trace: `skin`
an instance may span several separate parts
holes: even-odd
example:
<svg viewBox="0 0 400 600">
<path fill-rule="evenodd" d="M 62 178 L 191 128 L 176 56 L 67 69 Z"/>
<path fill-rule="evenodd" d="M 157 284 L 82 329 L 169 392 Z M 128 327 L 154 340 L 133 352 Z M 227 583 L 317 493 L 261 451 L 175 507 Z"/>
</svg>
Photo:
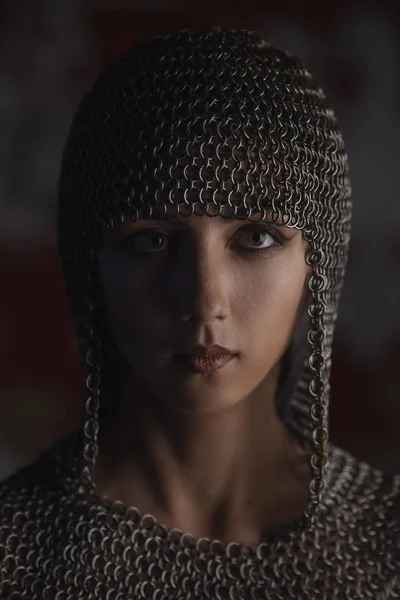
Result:
<svg viewBox="0 0 400 600">
<path fill-rule="evenodd" d="M 303 450 L 296 444 L 277 415 L 274 403 L 281 358 L 291 339 L 305 300 L 308 269 L 305 260 L 307 245 L 300 231 L 286 227 L 195 216 L 156 221 L 124 221 L 121 227 L 107 237 L 99 258 L 100 275 L 121 378 L 121 406 L 116 420 L 99 445 L 99 455 L 93 476 L 98 489 L 101 493 L 152 514 L 168 527 L 175 527 L 193 534 L 256 546 L 263 537 L 302 515 L 307 502 L 309 477 L 308 461 Z M 190 372 L 176 364 L 173 354 L 186 351 L 193 344 L 218 344 L 235 351 L 236 357 L 221 370 L 207 375 Z"/>
</svg>

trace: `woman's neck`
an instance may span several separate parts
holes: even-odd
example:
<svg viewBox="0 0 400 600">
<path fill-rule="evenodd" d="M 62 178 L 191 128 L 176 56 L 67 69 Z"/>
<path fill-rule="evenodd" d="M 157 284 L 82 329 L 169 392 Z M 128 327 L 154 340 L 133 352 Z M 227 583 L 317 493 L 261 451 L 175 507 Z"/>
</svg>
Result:
<svg viewBox="0 0 400 600">
<path fill-rule="evenodd" d="M 265 381 L 256 392 L 236 406 L 220 414 L 206 415 L 172 414 L 165 406 L 157 405 L 157 410 L 149 399 L 142 396 L 138 405 L 137 389 L 133 395 L 128 386 L 123 388 L 121 409 L 109 432 L 99 444 L 99 454 L 94 473 L 94 479 L 100 493 L 108 497 L 137 507 L 141 512 L 153 514 L 158 520 L 169 526 L 192 532 L 196 537 L 203 536 L 229 540 L 235 539 L 243 543 L 258 544 L 262 535 L 302 515 L 307 501 L 309 471 L 307 458 L 294 443 L 276 412 L 274 404 L 275 382 Z"/>
</svg>

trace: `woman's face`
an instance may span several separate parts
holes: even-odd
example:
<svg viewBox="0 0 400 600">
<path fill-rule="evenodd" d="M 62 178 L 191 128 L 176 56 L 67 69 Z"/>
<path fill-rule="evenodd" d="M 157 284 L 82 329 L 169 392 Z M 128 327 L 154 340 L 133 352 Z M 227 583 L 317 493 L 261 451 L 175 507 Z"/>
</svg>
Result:
<svg viewBox="0 0 400 600">
<path fill-rule="evenodd" d="M 144 384 L 151 396 L 180 412 L 208 414 L 219 412 L 245 401 L 268 377 L 279 361 L 291 340 L 305 293 L 308 269 L 305 259 L 307 245 L 300 231 L 282 226 L 194 215 L 158 220 L 125 221 L 120 228 L 109 235 L 99 256 L 100 279 L 104 292 L 112 335 L 125 364 Z M 211 372 L 199 372 L 182 360 L 182 354 L 189 354 L 195 345 L 218 345 L 229 349 L 235 355 L 224 367 Z"/>
</svg>

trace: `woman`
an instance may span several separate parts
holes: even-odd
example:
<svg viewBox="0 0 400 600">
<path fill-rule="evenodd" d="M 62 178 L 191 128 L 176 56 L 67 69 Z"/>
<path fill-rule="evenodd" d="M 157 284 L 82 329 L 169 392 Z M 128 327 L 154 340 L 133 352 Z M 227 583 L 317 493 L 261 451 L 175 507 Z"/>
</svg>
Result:
<svg viewBox="0 0 400 600">
<path fill-rule="evenodd" d="M 371 598 L 399 598 L 400 546 L 399 478 L 384 475 L 328 444 L 327 418 L 332 339 L 349 240 L 350 190 L 344 146 L 333 114 L 299 60 L 267 44 L 252 32 L 218 29 L 186 32 L 145 40 L 102 74 L 83 102 L 73 122 L 61 165 L 58 227 L 63 270 L 82 348 L 86 375 L 85 419 L 79 434 L 58 442 L 32 465 L 12 476 L 0 489 L 0 592 L 4 598 L 178 598 Z"/>
</svg>

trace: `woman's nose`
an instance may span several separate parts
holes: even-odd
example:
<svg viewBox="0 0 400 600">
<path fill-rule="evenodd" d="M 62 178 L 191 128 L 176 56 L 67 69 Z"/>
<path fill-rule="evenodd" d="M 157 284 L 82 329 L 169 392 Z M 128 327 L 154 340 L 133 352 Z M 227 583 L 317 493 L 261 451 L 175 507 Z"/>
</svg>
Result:
<svg viewBox="0 0 400 600">
<path fill-rule="evenodd" d="M 171 268 L 169 280 L 168 290 L 172 303 L 172 309 L 179 319 L 186 320 L 192 320 L 200 322 L 211 322 L 217 319 L 225 319 L 229 311 L 229 278 L 228 271 L 224 263 L 224 253 L 212 243 L 198 248 L 182 249 Z"/>
</svg>

